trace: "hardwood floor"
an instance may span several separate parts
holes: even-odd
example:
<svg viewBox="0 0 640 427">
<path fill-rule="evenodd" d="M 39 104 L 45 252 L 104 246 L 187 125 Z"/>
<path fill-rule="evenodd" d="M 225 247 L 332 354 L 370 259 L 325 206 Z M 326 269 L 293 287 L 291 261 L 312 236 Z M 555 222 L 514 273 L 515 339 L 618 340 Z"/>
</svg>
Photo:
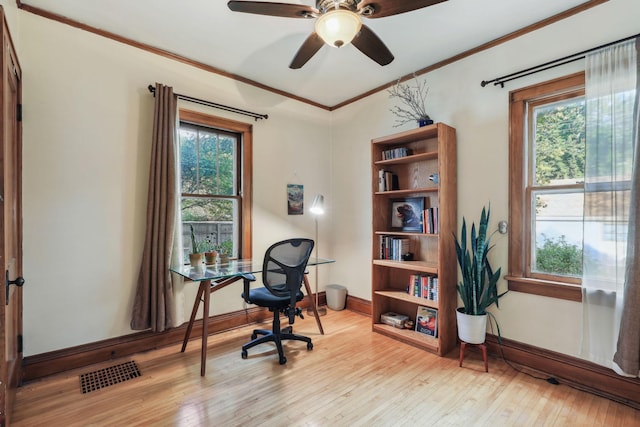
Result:
<svg viewBox="0 0 640 427">
<path fill-rule="evenodd" d="M 331 310 L 322 320 L 326 335 L 319 335 L 313 318 L 296 319 L 295 331 L 313 338 L 314 349 L 309 352 L 303 342 L 286 343 L 287 365 L 279 365 L 275 348 L 268 343 L 249 350 L 249 359 L 240 358 L 240 346 L 249 340 L 252 326 L 209 337 L 207 376 L 200 377 L 200 339 L 191 340 L 184 354 L 177 345 L 86 368 L 70 371 L 26 384 L 18 390 L 11 426 L 370 426 L 484 426 L 638 426 L 640 411 L 624 405 L 562 385 L 554 385 L 515 371 L 501 360 L 489 357 L 489 373 L 485 373 L 481 354 L 469 350 L 462 368 L 458 367 L 457 349 L 443 358 L 371 332 L 370 318 L 353 312 Z M 134 360 L 141 371 L 140 377 L 85 394 L 81 393 L 80 374 Z"/>
</svg>

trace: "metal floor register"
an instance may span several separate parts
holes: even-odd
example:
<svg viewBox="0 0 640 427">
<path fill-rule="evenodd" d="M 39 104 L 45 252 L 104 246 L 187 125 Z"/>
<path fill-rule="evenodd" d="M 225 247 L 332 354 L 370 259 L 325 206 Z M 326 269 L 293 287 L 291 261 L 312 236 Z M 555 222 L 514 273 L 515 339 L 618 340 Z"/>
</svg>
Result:
<svg viewBox="0 0 640 427">
<path fill-rule="evenodd" d="M 120 364 L 87 373 L 80 376 L 82 393 L 84 394 L 141 376 L 139 369 L 134 361 L 130 361 L 125 363 Z"/>
</svg>

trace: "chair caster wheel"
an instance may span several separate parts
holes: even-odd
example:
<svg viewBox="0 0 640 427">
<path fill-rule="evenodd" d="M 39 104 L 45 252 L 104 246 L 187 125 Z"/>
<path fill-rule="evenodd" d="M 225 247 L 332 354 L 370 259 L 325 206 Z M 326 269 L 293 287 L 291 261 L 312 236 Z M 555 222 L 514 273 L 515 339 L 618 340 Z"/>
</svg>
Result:
<svg viewBox="0 0 640 427">
<path fill-rule="evenodd" d="M 242 360 L 243 359 L 247 359 L 248 355 L 248 352 L 246 350 L 242 350 L 241 353 Z"/>
<path fill-rule="evenodd" d="M 308 350 L 312 350 L 313 349 L 313 345 L 310 341 L 308 344 L 307 342 L 307 348 Z"/>
<path fill-rule="evenodd" d="M 279 359 L 279 364 L 282 365 L 286 364 L 287 360 L 286 357 L 283 357 Z"/>
<path fill-rule="evenodd" d="M 253 333 L 251 336 L 251 340 L 255 340 L 257 338 L 257 334 Z"/>
</svg>

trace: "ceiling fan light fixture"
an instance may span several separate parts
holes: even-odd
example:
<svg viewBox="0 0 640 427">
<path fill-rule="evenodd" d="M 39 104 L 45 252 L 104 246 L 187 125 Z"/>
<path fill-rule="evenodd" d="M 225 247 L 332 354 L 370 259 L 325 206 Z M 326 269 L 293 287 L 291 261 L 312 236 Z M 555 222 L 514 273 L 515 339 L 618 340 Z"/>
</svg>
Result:
<svg viewBox="0 0 640 427">
<path fill-rule="evenodd" d="M 323 40 L 328 45 L 339 48 L 350 43 L 360 30 L 362 24 L 359 17 L 356 13 L 343 9 L 336 9 L 327 12 L 319 17 L 315 24 L 315 31 Z"/>
</svg>

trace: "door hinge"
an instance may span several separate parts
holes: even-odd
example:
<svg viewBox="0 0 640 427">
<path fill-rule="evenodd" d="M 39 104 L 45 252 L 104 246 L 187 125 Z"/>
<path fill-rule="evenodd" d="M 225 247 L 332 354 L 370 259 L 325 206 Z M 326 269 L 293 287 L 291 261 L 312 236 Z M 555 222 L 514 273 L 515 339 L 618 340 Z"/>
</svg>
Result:
<svg viewBox="0 0 640 427">
<path fill-rule="evenodd" d="M 23 336 L 24 335 L 21 334 L 17 335 L 17 351 L 18 353 L 22 353 L 23 351 Z"/>
<path fill-rule="evenodd" d="M 17 104 L 17 110 L 16 114 L 17 118 L 17 121 L 20 122 L 22 121 L 22 104 Z"/>
</svg>

